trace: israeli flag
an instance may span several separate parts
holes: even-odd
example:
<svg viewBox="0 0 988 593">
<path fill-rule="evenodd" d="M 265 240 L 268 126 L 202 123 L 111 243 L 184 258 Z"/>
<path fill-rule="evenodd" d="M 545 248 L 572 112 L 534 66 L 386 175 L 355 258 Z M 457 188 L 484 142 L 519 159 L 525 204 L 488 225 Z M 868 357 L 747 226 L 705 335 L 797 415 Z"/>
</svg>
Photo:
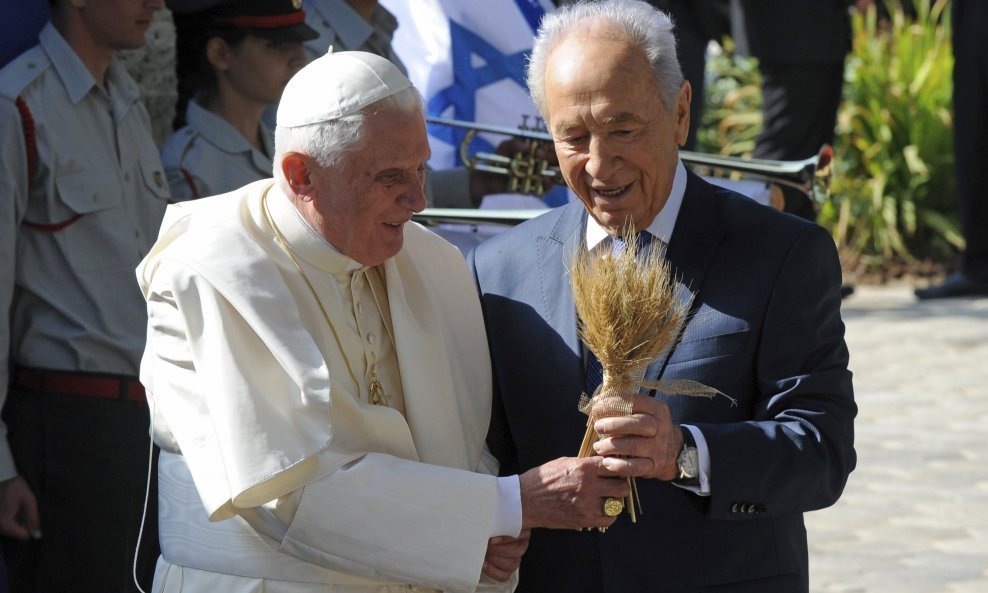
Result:
<svg viewBox="0 0 988 593">
<path fill-rule="evenodd" d="M 408 69 L 409 77 L 425 98 L 428 116 L 510 128 L 525 126 L 535 129 L 540 123 L 538 112 L 529 96 L 525 80 L 525 65 L 542 16 L 555 9 L 550 0 L 382 0 L 381 4 L 395 15 L 399 24 L 393 43 L 394 49 Z M 460 166 L 459 145 L 467 130 L 439 124 L 430 124 L 431 168 L 442 169 Z M 480 133 L 470 146 L 470 154 L 480 151 L 492 152 L 507 137 Z M 565 188 L 557 187 L 532 206 L 539 207 L 560 205 L 569 199 Z"/>
</svg>

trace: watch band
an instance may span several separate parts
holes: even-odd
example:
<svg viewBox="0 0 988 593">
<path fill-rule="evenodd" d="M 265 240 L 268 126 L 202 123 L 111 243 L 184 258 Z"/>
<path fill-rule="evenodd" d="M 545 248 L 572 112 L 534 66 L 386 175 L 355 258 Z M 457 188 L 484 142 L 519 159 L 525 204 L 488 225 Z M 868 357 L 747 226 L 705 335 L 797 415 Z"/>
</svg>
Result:
<svg viewBox="0 0 988 593">
<path fill-rule="evenodd" d="M 696 448 L 696 444 L 695 439 L 691 430 L 683 425 L 679 425 L 679 428 L 683 436 L 684 448 L 689 447 Z"/>
</svg>

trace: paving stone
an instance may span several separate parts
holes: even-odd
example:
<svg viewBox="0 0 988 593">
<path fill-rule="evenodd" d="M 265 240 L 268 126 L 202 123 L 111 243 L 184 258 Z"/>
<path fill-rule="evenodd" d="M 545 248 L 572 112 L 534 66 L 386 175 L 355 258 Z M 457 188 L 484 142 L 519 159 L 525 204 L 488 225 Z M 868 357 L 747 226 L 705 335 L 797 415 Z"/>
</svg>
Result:
<svg viewBox="0 0 988 593">
<path fill-rule="evenodd" d="M 859 413 L 856 423 L 857 469 L 852 473 L 842 498 L 832 507 L 805 515 L 809 536 L 811 593 L 988 593 L 988 299 L 965 299 L 919 302 L 912 297 L 912 287 L 904 286 L 860 287 L 842 304 Z"/>
</svg>

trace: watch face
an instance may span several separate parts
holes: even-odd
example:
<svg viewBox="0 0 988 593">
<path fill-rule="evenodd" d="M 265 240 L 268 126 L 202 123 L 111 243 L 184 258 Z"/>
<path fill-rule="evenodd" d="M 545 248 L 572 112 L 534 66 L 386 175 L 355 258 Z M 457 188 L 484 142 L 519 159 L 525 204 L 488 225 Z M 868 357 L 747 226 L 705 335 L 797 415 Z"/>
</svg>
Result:
<svg viewBox="0 0 988 593">
<path fill-rule="evenodd" d="M 679 469 L 681 478 L 691 479 L 698 477 L 698 460 L 697 449 L 693 447 L 684 447 L 679 456 L 677 462 Z"/>
</svg>

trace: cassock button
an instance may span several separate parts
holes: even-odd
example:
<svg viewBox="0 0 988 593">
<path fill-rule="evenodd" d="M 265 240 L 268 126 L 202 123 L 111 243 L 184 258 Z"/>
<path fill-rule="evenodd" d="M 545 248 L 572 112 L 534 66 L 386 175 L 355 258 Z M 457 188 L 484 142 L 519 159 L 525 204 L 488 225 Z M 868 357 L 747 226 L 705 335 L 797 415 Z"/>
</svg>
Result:
<svg viewBox="0 0 988 593">
<path fill-rule="evenodd" d="M 376 341 L 376 337 L 374 333 L 369 333 L 367 336 L 367 340 L 369 344 L 373 345 Z"/>
</svg>

